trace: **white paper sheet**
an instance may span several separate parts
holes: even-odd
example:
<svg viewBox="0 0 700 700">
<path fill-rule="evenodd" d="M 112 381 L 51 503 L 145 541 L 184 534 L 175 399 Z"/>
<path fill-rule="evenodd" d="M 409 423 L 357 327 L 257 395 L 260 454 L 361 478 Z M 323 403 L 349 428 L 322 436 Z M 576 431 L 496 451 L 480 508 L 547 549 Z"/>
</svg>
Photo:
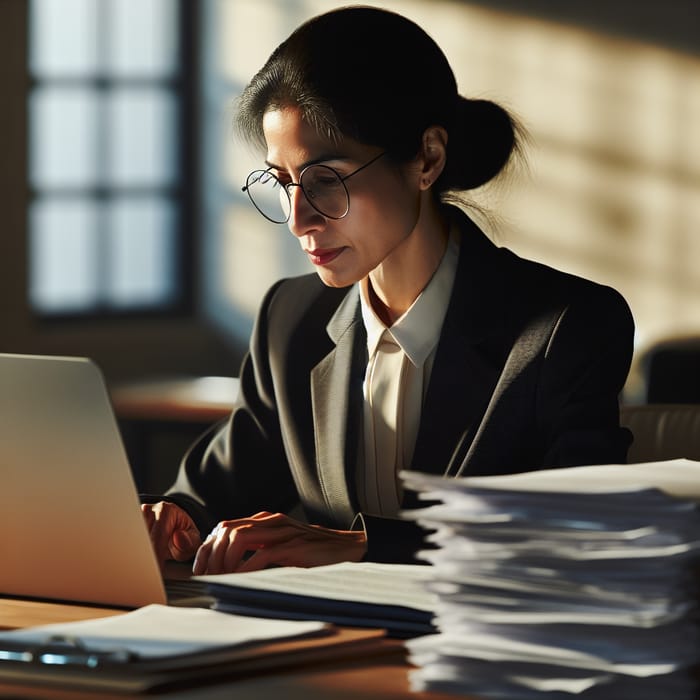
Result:
<svg viewBox="0 0 700 700">
<path fill-rule="evenodd" d="M 75 622 L 46 625 L 0 633 L 0 650 L 4 641 L 26 642 L 28 646 L 44 644 L 52 635 L 78 640 L 86 648 L 93 651 L 112 651 L 116 648 L 125 649 L 143 658 L 162 658 L 254 642 L 260 642 L 320 632 L 324 627 L 322 622 L 273 620 L 232 615 L 204 609 L 150 605 L 121 615 Z"/>
<path fill-rule="evenodd" d="M 310 596 L 321 599 L 404 607 L 429 612 L 435 608 L 435 597 L 423 584 L 433 576 L 430 567 L 422 565 L 405 565 L 368 563 L 343 563 L 309 568 L 281 567 L 255 572 L 199 576 L 194 579 L 218 585 L 227 585 L 301 596 Z"/>
<path fill-rule="evenodd" d="M 457 487 L 466 486 L 473 488 L 560 493 L 594 494 L 641 490 L 651 488 L 658 489 L 669 495 L 700 501 L 700 462 L 686 459 L 673 460 L 623 465 L 599 465 L 551 469 L 488 477 L 468 477 L 456 480 L 445 480 L 440 477 L 413 472 L 403 472 L 402 476 L 410 483 L 422 483 L 427 487 L 449 481 Z"/>
</svg>

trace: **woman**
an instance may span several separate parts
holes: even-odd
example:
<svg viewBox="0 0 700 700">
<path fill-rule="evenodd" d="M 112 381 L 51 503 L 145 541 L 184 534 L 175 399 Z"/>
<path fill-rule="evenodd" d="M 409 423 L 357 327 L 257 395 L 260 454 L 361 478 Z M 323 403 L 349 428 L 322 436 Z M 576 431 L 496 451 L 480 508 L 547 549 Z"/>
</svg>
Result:
<svg viewBox="0 0 700 700">
<path fill-rule="evenodd" d="M 630 436 L 619 424 L 618 398 L 631 362 L 633 323 L 627 304 L 616 291 L 521 258 L 492 244 L 456 203 L 462 194 L 489 182 L 503 170 L 520 145 L 513 119 L 497 104 L 460 98 L 451 68 L 441 50 L 424 31 L 400 15 L 377 9 L 350 7 L 323 14 L 302 25 L 278 47 L 244 91 L 236 113 L 239 131 L 264 149 L 266 166 L 250 174 L 244 189 L 263 216 L 289 227 L 318 273 L 279 282 L 266 294 L 240 374 L 240 396 L 229 420 L 203 437 L 187 454 L 176 482 L 163 500 L 143 507 L 159 559 L 194 559 L 194 573 L 254 570 L 272 565 L 306 566 L 361 560 L 412 562 L 424 534 L 417 525 L 400 519 L 400 510 L 415 505 L 410 493 L 402 493 L 399 472 L 406 469 L 453 475 L 495 474 L 578 464 L 625 462 Z"/>
</svg>

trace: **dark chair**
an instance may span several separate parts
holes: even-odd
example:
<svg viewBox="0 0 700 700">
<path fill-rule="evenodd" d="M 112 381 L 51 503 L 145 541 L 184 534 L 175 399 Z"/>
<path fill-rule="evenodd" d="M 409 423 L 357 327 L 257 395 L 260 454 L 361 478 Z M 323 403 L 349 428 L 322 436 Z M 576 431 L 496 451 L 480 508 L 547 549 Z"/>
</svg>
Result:
<svg viewBox="0 0 700 700">
<path fill-rule="evenodd" d="M 644 388 L 644 399 L 646 403 L 693 403 L 700 404 L 700 335 L 661 339 L 640 353 L 639 368 Z"/>
<path fill-rule="evenodd" d="M 700 404 L 688 404 L 662 404 L 622 405 L 621 410 L 621 423 L 632 431 L 634 439 L 628 454 L 629 463 L 656 461 L 684 458 L 700 461 Z"/>
</svg>

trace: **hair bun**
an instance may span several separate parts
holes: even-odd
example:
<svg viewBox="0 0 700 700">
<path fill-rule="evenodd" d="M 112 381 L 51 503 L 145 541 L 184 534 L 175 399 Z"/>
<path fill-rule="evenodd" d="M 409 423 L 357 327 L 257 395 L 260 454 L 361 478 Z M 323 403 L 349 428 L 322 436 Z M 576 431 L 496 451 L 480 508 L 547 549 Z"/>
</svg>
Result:
<svg viewBox="0 0 700 700">
<path fill-rule="evenodd" d="M 450 170 L 445 185 L 459 189 L 474 189 L 488 182 L 501 172 L 509 160 L 517 142 L 517 128 L 512 117 L 507 110 L 494 102 L 480 99 L 474 100 L 460 97 L 457 123 L 450 132 L 451 147 L 450 154 L 452 161 Z"/>
</svg>

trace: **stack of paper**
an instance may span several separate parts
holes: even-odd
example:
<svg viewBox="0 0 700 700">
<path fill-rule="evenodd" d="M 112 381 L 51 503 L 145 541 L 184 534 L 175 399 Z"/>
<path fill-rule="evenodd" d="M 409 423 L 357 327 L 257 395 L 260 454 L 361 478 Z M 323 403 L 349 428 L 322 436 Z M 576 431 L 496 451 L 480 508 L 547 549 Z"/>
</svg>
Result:
<svg viewBox="0 0 700 700">
<path fill-rule="evenodd" d="M 435 532 L 428 537 L 438 548 L 421 553 L 432 564 L 433 578 L 427 585 L 438 597 L 435 622 L 439 633 L 408 641 L 411 661 L 417 666 L 410 679 L 415 690 L 438 690 L 488 698 L 565 700 L 571 698 L 628 700 L 697 698 L 699 687 L 695 671 L 700 643 L 697 595 L 700 550 L 700 463 L 684 460 L 641 465 L 568 468 L 508 476 L 449 479 L 410 472 L 402 474 L 405 485 L 433 504 L 405 514 Z"/>
</svg>

